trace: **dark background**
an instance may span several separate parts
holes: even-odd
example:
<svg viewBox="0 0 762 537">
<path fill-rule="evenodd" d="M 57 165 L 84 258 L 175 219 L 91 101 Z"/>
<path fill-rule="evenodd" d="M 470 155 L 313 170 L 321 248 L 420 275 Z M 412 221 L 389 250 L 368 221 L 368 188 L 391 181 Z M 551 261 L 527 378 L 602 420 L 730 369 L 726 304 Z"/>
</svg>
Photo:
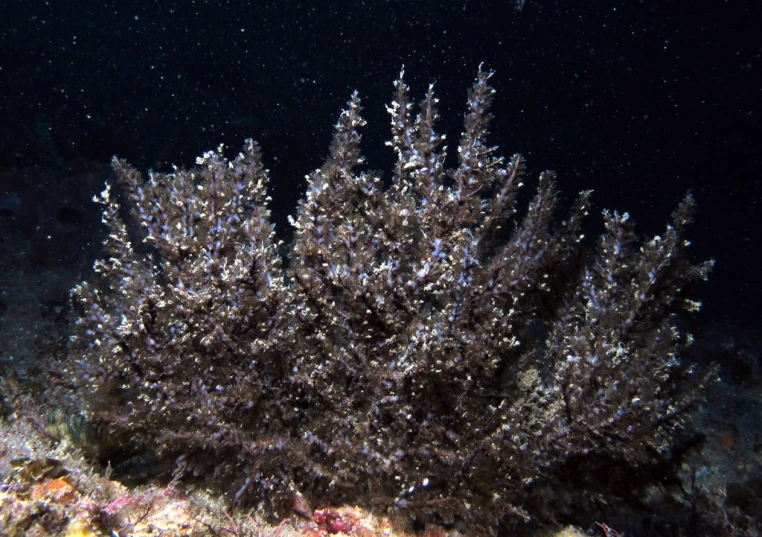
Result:
<svg viewBox="0 0 762 537">
<path fill-rule="evenodd" d="M 762 131 L 762 8 L 758 1 L 526 1 L 521 10 L 513 1 L 237 1 L 23 1 L 0 5 L 0 169 L 71 167 L 71 162 L 107 162 L 115 153 L 142 169 L 168 170 L 171 163 L 190 166 L 197 155 L 225 142 L 232 157 L 248 136 L 260 141 L 270 171 L 278 232 L 287 238 L 286 215 L 292 212 L 304 185 L 304 175 L 322 164 L 338 114 L 355 88 L 360 92 L 368 125 L 362 145 L 370 168 L 389 169 L 394 157 L 385 146 L 389 120 L 383 106 L 393 98 L 393 82 L 403 64 L 413 97 L 419 101 L 429 81 L 435 82 L 452 157 L 460 132 L 466 92 L 480 63 L 497 72 L 492 81 L 497 90 L 491 139 L 506 155 L 521 151 L 528 159 L 531 177 L 548 168 L 556 170 L 566 202 L 582 189 L 595 189 L 595 224 L 603 207 L 630 212 L 642 233 L 659 233 L 682 195 L 691 189 L 700 209 L 691 236 L 695 259 L 717 258 L 717 268 L 701 293 L 713 314 L 757 320 L 762 301 L 760 266 Z M 0 210 L 23 203 L 11 184 L 0 184 Z"/>
</svg>

